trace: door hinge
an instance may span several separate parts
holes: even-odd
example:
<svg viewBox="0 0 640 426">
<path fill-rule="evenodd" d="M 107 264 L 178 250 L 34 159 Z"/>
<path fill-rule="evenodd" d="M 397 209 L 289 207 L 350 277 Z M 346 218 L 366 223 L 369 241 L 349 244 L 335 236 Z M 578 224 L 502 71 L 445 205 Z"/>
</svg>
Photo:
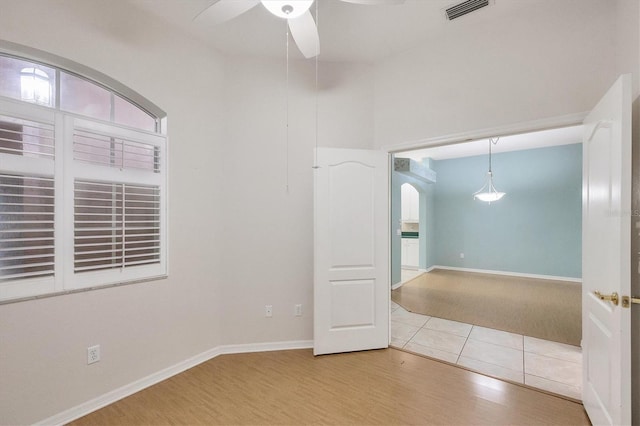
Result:
<svg viewBox="0 0 640 426">
<path fill-rule="evenodd" d="M 622 296 L 621 299 L 621 304 L 623 308 L 629 308 L 631 304 L 640 304 L 640 298 L 626 296 Z"/>
</svg>

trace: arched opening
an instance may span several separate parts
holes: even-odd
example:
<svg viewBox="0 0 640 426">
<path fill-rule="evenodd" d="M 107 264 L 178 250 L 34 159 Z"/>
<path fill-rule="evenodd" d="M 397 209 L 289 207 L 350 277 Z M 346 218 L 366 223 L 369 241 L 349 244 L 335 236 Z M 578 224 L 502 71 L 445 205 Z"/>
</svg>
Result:
<svg viewBox="0 0 640 426">
<path fill-rule="evenodd" d="M 421 257 L 419 240 L 420 236 L 420 195 L 418 190 L 410 183 L 404 183 L 401 187 L 401 262 L 401 281 L 403 282 L 416 276 L 420 266 L 420 257 Z"/>
</svg>

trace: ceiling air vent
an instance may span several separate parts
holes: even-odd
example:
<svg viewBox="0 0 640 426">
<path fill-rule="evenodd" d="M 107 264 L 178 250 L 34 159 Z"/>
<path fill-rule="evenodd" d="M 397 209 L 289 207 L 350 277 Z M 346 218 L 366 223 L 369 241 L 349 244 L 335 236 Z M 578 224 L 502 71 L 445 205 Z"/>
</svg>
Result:
<svg viewBox="0 0 640 426">
<path fill-rule="evenodd" d="M 446 9 L 446 13 L 448 20 L 452 20 L 472 12 L 481 8 L 489 5 L 489 0 L 468 0 L 450 7 Z"/>
</svg>

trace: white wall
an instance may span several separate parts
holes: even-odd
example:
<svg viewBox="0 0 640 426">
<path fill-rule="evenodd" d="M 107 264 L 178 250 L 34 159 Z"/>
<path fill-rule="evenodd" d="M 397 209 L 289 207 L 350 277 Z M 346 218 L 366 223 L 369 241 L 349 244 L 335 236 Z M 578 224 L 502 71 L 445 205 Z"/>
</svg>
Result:
<svg viewBox="0 0 640 426">
<path fill-rule="evenodd" d="M 62 56 L 96 69 L 133 88 L 168 112 L 170 147 L 170 278 L 162 281 L 0 306 L 0 357 L 3 373 L 0 377 L 0 408 L 2 423 L 20 424 L 38 421 L 222 344 L 312 340 L 312 214 L 313 148 L 316 142 L 315 68 L 312 62 L 291 63 L 289 95 L 290 108 L 289 191 L 286 191 L 285 62 L 231 58 L 225 62 L 214 51 L 133 10 L 109 7 L 106 2 L 16 0 L 3 2 L 0 18 L 0 38 Z M 368 66 L 321 64 L 318 103 L 318 145 L 371 148 L 373 139 L 373 85 Z M 102 362 L 86 366 L 86 347 L 96 344 L 102 345 Z M 273 304 L 275 316 L 267 321 L 264 317 L 264 304 Z M 293 304 L 303 303 L 303 318 L 293 318 Z"/>
<path fill-rule="evenodd" d="M 225 231 L 224 264 L 227 269 L 222 294 L 225 302 L 220 313 L 224 321 L 223 335 L 225 343 L 245 343 L 292 340 L 311 340 L 313 336 L 312 308 L 313 278 L 313 151 L 316 143 L 315 72 L 313 61 L 293 62 L 290 67 L 289 100 L 289 138 L 288 161 L 289 189 L 287 193 L 286 72 L 283 60 L 229 58 L 226 68 L 227 143 L 224 149 L 224 173 Z M 369 67 L 334 63 L 321 63 L 319 71 L 318 118 L 318 146 L 371 148 L 373 139 L 373 85 Z M 273 318 L 265 319 L 263 307 L 268 304 L 273 305 Z M 303 318 L 294 317 L 294 304 L 303 304 Z"/>
<path fill-rule="evenodd" d="M 220 258 L 222 217 L 222 185 L 208 184 L 223 182 L 221 168 L 223 73 L 222 61 L 214 52 L 133 10 L 113 6 L 110 2 L 59 0 L 52 2 L 37 0 L 3 0 L 0 9 L 0 38 L 50 52 L 96 69 L 124 83 L 166 110 L 169 118 L 170 189 L 170 279 L 0 306 L 0 424 L 27 424 L 46 418 L 221 344 Z M 86 366 L 86 347 L 101 344 L 102 362 Z"/>
<path fill-rule="evenodd" d="M 491 6 L 495 11 L 486 9 L 450 22 L 447 30 L 438 37 L 427 40 L 418 47 L 387 59 L 376 68 L 375 117 L 376 146 L 392 146 L 400 143 L 546 118 L 590 110 L 615 79 L 614 24 L 615 10 L 610 2 L 601 0 L 562 0 L 541 8 L 540 2 L 497 1 Z M 489 20 L 494 13 L 500 17 Z"/>
<path fill-rule="evenodd" d="M 312 340 L 312 172 L 315 131 L 312 62 L 292 64 L 290 90 L 289 191 L 286 191 L 286 134 L 284 130 L 284 61 L 218 57 L 214 52 L 146 16 L 108 2 L 72 0 L 3 0 L 0 16 L 0 38 L 42 49 L 97 69 L 140 92 L 168 112 L 170 143 L 170 278 L 162 281 L 0 306 L 0 412 L 3 424 L 25 424 L 42 419 L 221 344 Z M 456 24 L 442 39 L 435 39 L 373 67 L 320 63 L 319 146 L 367 148 L 446 134 L 589 110 L 616 77 L 615 40 L 636 30 L 640 16 L 616 36 L 616 11 L 607 0 L 565 0 L 554 3 L 554 10 L 525 9 L 517 19 L 488 23 L 468 16 L 468 26 Z M 91 366 L 86 366 L 86 346 L 101 343 L 104 360 Z M 303 303 L 304 317 L 293 318 L 293 304 Z M 273 304 L 274 317 L 264 319 L 264 304 Z M 521 2 L 500 1 L 501 8 Z"/>
</svg>

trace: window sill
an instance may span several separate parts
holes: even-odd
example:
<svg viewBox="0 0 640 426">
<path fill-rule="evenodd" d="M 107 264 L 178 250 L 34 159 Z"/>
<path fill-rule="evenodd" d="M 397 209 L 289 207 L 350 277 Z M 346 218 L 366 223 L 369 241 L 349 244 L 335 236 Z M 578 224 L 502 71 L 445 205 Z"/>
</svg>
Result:
<svg viewBox="0 0 640 426">
<path fill-rule="evenodd" d="M 126 281 L 102 285 L 97 286 L 80 288 L 77 289 L 41 294 L 33 296 L 20 297 L 12 299 L 0 300 L 0 305 L 16 303 L 59 296 L 84 292 L 111 288 L 146 282 L 162 280 L 168 278 L 167 274 L 162 275 Z"/>
</svg>

